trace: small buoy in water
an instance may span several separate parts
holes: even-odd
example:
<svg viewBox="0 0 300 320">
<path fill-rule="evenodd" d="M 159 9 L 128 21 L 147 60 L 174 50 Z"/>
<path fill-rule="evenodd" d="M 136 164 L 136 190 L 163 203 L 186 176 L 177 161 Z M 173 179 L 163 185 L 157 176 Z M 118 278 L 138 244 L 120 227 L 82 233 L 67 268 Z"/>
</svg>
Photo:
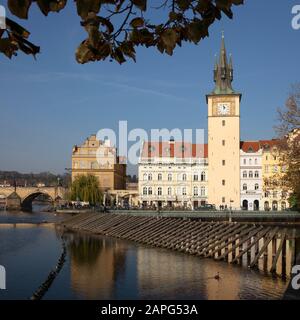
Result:
<svg viewBox="0 0 300 320">
<path fill-rule="evenodd" d="M 216 277 L 214 277 L 216 280 L 220 280 L 220 276 L 218 271 L 217 275 L 214 276 Z"/>
</svg>

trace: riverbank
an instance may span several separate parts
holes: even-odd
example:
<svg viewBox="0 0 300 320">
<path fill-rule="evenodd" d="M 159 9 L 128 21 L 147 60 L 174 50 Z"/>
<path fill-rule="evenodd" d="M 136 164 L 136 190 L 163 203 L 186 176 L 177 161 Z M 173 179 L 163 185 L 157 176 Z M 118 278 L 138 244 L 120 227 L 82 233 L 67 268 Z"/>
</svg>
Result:
<svg viewBox="0 0 300 320">
<path fill-rule="evenodd" d="M 13 299 L 28 299 L 37 288 L 48 279 L 49 271 L 56 268 L 57 260 L 61 253 L 61 239 L 62 235 L 66 246 L 66 262 L 49 289 L 42 299 L 68 300 L 79 299 L 93 299 L 100 300 L 104 299 L 129 300 L 139 299 L 152 300 L 180 299 L 203 300 L 240 300 L 251 299 L 260 300 L 281 299 L 288 283 L 279 277 L 267 277 L 261 272 L 210 259 L 201 259 L 195 255 L 189 254 L 184 254 L 178 250 L 170 250 L 120 238 L 87 232 L 78 232 L 83 229 L 74 230 L 62 228 L 59 219 L 78 219 L 80 215 L 73 216 L 56 214 L 53 218 L 58 224 L 25 225 L 19 224 L 16 228 L 11 224 L 1 224 L 0 240 L 0 256 L 1 264 L 7 269 L 7 290 L 0 290 L 0 300 Z M 41 212 L 30 213 L 12 212 L 5 215 L 6 220 L 12 220 L 16 221 L 33 219 L 36 221 L 45 219 L 45 214 Z M 177 230 L 184 236 L 188 223 Z M 218 272 L 222 280 L 213 279 Z M 132 228 L 132 232 L 137 235 L 137 228 Z M 158 240 L 159 229 L 155 232 Z M 181 218 L 181 224 L 187 222 Z M 165 231 L 166 236 L 172 236 Z M 51 215 L 47 213 L 49 220 Z"/>
<path fill-rule="evenodd" d="M 280 268 L 280 275 L 283 277 L 289 276 L 290 268 L 290 262 L 287 266 L 287 241 L 293 241 L 295 232 L 286 228 L 281 228 L 277 226 L 268 226 L 252 223 L 248 224 L 244 223 L 202 221 L 198 219 L 180 218 L 156 216 L 143 216 L 127 214 L 107 214 L 93 213 L 91 214 L 81 214 L 71 218 L 61 223 L 66 230 L 79 231 L 83 231 L 100 235 L 114 237 L 156 247 L 172 250 L 200 257 L 211 258 L 218 261 L 225 261 L 229 263 L 243 265 L 255 269 L 261 268 L 266 272 L 276 274 Z M 282 256 L 280 263 L 278 257 Z M 280 247 L 276 245 L 280 242 Z M 264 257 L 263 261 L 259 258 Z"/>
</svg>

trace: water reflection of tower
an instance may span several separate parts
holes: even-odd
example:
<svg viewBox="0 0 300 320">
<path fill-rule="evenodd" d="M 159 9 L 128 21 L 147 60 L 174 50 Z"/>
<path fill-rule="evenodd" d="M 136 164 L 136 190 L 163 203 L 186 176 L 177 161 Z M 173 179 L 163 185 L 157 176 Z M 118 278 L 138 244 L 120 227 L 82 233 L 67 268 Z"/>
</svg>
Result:
<svg viewBox="0 0 300 320">
<path fill-rule="evenodd" d="M 76 296 L 83 299 L 108 299 L 114 297 L 115 285 L 119 276 L 121 276 L 125 269 L 125 263 L 126 249 L 122 243 L 110 238 L 93 236 L 80 234 L 71 234 L 67 237 L 70 260 L 71 287 Z"/>
<path fill-rule="evenodd" d="M 230 268 L 233 271 L 232 267 L 223 263 L 217 263 L 214 261 L 208 261 L 207 263 L 203 263 L 202 267 L 203 271 L 203 275 L 205 279 L 209 279 L 205 282 L 206 284 L 206 299 L 211 300 L 238 300 L 242 285 L 243 281 L 243 275 L 239 272 L 230 272 Z M 215 281 L 213 278 L 219 271 L 221 279 L 219 281 Z"/>
</svg>

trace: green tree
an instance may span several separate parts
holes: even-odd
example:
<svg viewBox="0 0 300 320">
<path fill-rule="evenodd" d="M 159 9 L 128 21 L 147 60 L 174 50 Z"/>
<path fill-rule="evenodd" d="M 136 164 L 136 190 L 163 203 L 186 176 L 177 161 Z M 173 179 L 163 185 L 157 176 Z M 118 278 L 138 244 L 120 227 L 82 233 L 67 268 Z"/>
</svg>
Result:
<svg viewBox="0 0 300 320">
<path fill-rule="evenodd" d="M 88 202 L 92 205 L 96 205 L 97 203 L 101 203 L 102 199 L 102 194 L 100 190 L 99 183 L 98 179 L 93 175 L 80 175 L 76 177 L 71 186 L 71 200 L 75 200 L 74 201 L 78 200 Z"/>
<path fill-rule="evenodd" d="M 223 13 L 232 20 L 233 15 L 232 6 L 243 4 L 243 0 L 163 0 L 156 2 L 156 8 L 151 0 L 75 0 L 78 15 L 81 19 L 80 25 L 86 30 L 88 36 L 79 46 L 76 52 L 76 58 L 79 63 L 109 59 L 114 60 L 121 64 L 128 58 L 136 59 L 136 46 L 155 47 L 162 53 L 172 55 L 175 47 L 180 46 L 186 41 L 196 43 L 209 35 L 209 28 L 216 20 L 220 20 Z M 6 19 L 7 30 L 0 30 L 0 51 L 10 58 L 20 50 L 26 54 L 35 55 L 41 51 L 39 47 L 28 41 L 30 32 L 10 19 Z M 21 19 L 28 19 L 29 11 L 34 1 L 42 13 L 46 16 L 51 12 L 59 12 L 65 8 L 68 0 L 7 0 L 7 6 L 12 14 Z M 159 10 L 159 15 L 157 15 L 155 10 Z"/>
<path fill-rule="evenodd" d="M 285 189 L 294 192 L 290 198 L 290 205 L 296 207 L 300 210 L 300 84 L 294 84 L 290 94 L 286 102 L 285 107 L 278 110 L 279 119 L 279 124 L 275 128 L 278 134 L 279 140 L 280 142 L 278 146 L 279 147 L 281 167 L 286 169 L 283 174 L 279 178 L 279 184 L 285 187 Z"/>
</svg>

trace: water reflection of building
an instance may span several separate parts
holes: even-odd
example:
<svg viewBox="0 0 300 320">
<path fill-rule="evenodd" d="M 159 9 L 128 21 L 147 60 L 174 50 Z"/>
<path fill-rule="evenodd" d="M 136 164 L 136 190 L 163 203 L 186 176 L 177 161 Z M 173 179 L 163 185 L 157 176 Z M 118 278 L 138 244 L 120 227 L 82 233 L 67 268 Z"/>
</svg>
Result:
<svg viewBox="0 0 300 320">
<path fill-rule="evenodd" d="M 235 299 L 239 299 L 241 284 L 242 279 L 238 272 L 230 273 L 233 267 L 207 259 L 202 259 L 182 254 L 176 254 L 163 250 L 144 248 L 138 248 L 137 259 L 137 268 L 138 284 L 141 298 L 156 298 L 156 294 L 170 298 L 189 299 L 224 299 L 228 300 Z M 217 281 L 214 277 L 219 271 L 222 276 L 222 281 Z"/>
<path fill-rule="evenodd" d="M 115 286 L 118 277 L 120 277 L 125 270 L 125 261 L 126 249 L 122 243 L 110 238 L 103 238 L 80 234 L 70 234 L 68 237 L 68 246 L 70 257 L 70 262 L 71 286 L 74 293 L 82 299 L 105 299 L 112 298 L 115 290 Z"/>
</svg>

